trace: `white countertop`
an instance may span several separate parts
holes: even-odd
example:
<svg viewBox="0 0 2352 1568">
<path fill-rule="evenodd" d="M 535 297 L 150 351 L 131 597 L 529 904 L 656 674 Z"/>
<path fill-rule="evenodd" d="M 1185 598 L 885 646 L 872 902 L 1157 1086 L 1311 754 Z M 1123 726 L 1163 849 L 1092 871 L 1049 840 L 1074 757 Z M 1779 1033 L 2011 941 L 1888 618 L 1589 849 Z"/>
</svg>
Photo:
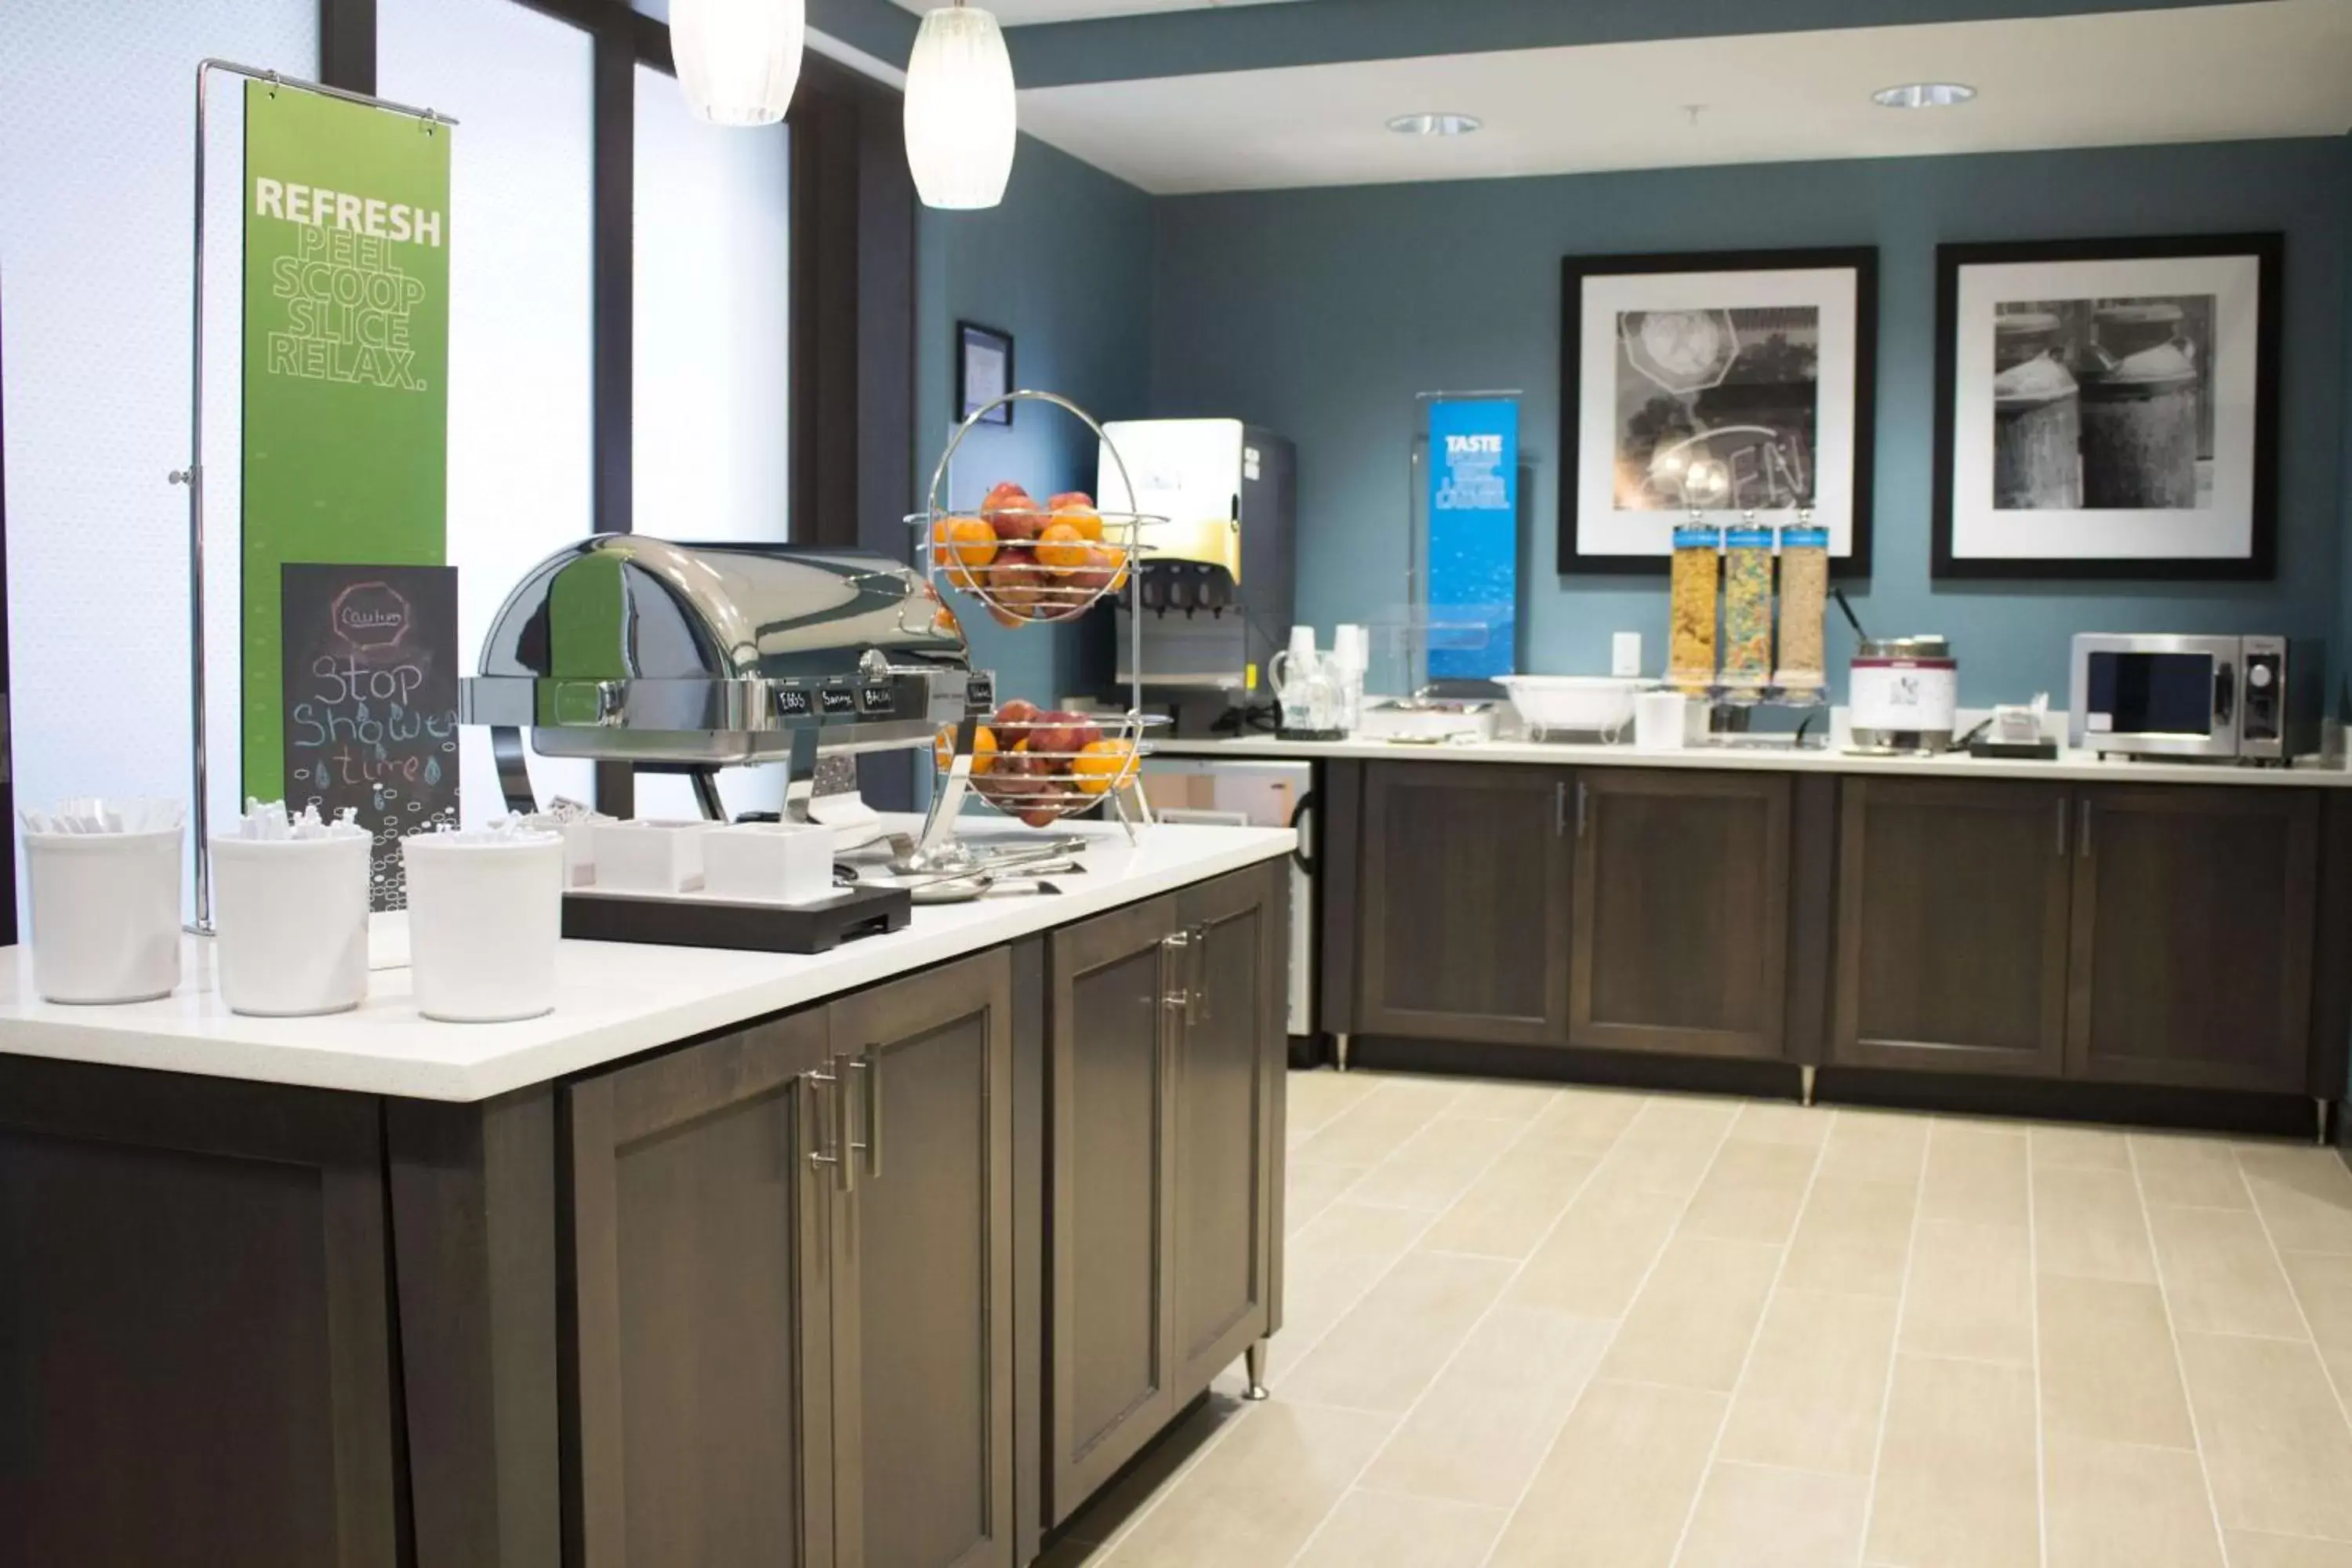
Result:
<svg viewBox="0 0 2352 1568">
<path fill-rule="evenodd" d="M 1114 825 L 1080 824 L 1066 830 L 1100 841 L 1086 854 L 1084 873 L 1050 879 L 1060 893 L 1008 895 L 963 903 L 917 907 L 906 930 L 847 942 L 827 954 L 806 955 L 564 941 L 558 954 L 558 1005 L 541 1019 L 494 1025 L 442 1024 L 425 1019 L 414 1009 L 406 969 L 372 973 L 368 1002 L 351 1013 L 295 1020 L 232 1015 L 215 993 L 209 942 L 190 938 L 180 991 L 160 1001 L 116 1006 L 66 1006 L 40 1002 L 32 985 L 29 950 L 0 948 L 0 1053 L 430 1100 L 472 1102 L 593 1067 L 651 1047 L 826 998 L 1288 854 L 1297 840 L 1289 829 L 1156 825 L 1131 848 Z M 983 819 L 964 829 L 971 840 L 1034 834 Z"/>
<path fill-rule="evenodd" d="M 2352 773 L 2342 769 L 2254 767 L 2216 763 L 2164 763 L 2142 760 L 2100 761 L 2088 752 L 2063 752 L 2057 760 L 1979 759 L 1961 752 L 1931 757 L 1857 755 L 1831 750 L 1694 748 L 1647 750 L 1626 744 L 1496 741 L 1469 743 L 1406 744 L 1379 740 L 1293 742 L 1268 736 L 1212 740 L 1159 740 L 1150 745 L 1152 756 L 1265 760 L 1341 759 L 1410 762 L 1432 761 L 1736 771 L 1774 771 L 1901 777 L 1940 777 L 2121 784 L 2178 784 L 2266 787 L 2345 787 L 2352 784 Z"/>
</svg>

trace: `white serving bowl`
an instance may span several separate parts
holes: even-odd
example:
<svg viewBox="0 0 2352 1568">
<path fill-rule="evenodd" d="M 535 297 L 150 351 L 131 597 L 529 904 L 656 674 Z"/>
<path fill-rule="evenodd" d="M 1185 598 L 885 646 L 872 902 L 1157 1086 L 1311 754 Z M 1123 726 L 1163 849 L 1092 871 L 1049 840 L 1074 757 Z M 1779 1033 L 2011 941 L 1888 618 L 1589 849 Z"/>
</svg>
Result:
<svg viewBox="0 0 2352 1568">
<path fill-rule="evenodd" d="M 1632 721 L 1636 695 L 1643 682 L 1626 678 L 1563 676 L 1507 676 L 1500 679 L 1530 736 L 1557 732 L 1599 734 L 1613 738 Z"/>
</svg>

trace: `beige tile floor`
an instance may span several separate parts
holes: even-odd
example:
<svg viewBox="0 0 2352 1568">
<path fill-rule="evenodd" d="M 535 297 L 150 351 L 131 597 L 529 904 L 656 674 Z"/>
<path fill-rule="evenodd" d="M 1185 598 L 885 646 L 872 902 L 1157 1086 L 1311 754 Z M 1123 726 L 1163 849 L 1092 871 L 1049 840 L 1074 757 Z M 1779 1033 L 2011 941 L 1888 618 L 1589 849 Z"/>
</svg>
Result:
<svg viewBox="0 0 2352 1568">
<path fill-rule="evenodd" d="M 1291 1079 L 1287 1324 L 1272 1347 L 1269 1403 L 1244 1404 L 1232 1374 L 1143 1466 L 1073 1522 L 1053 1568 L 2352 1568 L 2352 1173 L 2312 1145 L 1420 1078 L 1316 1072 Z"/>
</svg>

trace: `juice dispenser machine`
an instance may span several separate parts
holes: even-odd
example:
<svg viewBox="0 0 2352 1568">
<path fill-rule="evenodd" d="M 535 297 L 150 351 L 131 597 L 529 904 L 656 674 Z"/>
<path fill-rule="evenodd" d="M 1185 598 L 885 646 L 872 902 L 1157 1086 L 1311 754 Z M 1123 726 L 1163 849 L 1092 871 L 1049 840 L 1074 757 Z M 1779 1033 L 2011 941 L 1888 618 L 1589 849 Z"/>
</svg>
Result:
<svg viewBox="0 0 2352 1568">
<path fill-rule="evenodd" d="M 1176 734 L 1205 733 L 1235 710 L 1265 703 L 1265 664 L 1287 641 L 1292 622 L 1297 494 L 1295 451 L 1289 441 L 1234 418 L 1111 421 L 1103 427 L 1134 480 L 1131 497 L 1108 452 L 1099 461 L 1097 495 L 1104 508 L 1165 518 L 1142 531 L 1139 611 L 1118 603 L 1118 682 L 1139 682 L 1156 706 L 1165 706 Z M 1131 612 L 1141 616 L 1139 638 L 1129 623 Z M 1130 668 L 1139 647 L 1141 669 Z"/>
</svg>

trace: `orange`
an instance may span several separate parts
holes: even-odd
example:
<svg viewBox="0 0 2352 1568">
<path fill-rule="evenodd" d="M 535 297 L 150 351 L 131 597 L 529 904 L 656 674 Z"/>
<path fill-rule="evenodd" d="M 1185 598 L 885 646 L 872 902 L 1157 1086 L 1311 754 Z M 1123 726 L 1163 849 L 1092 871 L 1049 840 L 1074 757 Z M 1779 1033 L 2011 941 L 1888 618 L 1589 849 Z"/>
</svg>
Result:
<svg viewBox="0 0 2352 1568">
<path fill-rule="evenodd" d="M 1057 521 L 1049 525 L 1039 534 L 1035 546 L 1036 558 L 1041 564 L 1058 572 L 1071 572 L 1089 564 L 1090 552 L 1087 542 L 1078 528 L 1070 521 Z"/>
<path fill-rule="evenodd" d="M 1087 744 L 1071 762 L 1070 770 L 1076 788 L 1087 795 L 1106 794 L 1118 784 L 1129 764 L 1130 751 L 1129 743 L 1123 740 L 1107 739 Z"/>
<path fill-rule="evenodd" d="M 1076 528 L 1081 537 L 1090 542 L 1098 542 L 1103 536 L 1104 524 L 1100 514 L 1089 507 L 1064 507 L 1055 510 L 1054 517 L 1055 523 L 1066 523 Z"/>
<path fill-rule="evenodd" d="M 1123 589 L 1128 582 L 1127 550 L 1116 545 L 1097 546 L 1096 553 L 1098 563 L 1110 565 L 1116 569 L 1105 592 L 1115 594 Z"/>
<path fill-rule="evenodd" d="M 974 732 L 971 773 L 974 776 L 986 774 L 991 769 L 999 748 L 993 731 L 985 726 L 977 726 Z M 943 773 L 950 768 L 954 760 L 955 726 L 941 726 L 935 742 L 935 759 L 938 769 Z"/>
<path fill-rule="evenodd" d="M 940 519 L 933 526 L 934 563 L 946 566 L 951 558 L 962 566 L 977 568 L 988 565 L 994 558 L 997 551 L 997 534 L 986 521 L 977 517 L 961 516 Z"/>
</svg>

